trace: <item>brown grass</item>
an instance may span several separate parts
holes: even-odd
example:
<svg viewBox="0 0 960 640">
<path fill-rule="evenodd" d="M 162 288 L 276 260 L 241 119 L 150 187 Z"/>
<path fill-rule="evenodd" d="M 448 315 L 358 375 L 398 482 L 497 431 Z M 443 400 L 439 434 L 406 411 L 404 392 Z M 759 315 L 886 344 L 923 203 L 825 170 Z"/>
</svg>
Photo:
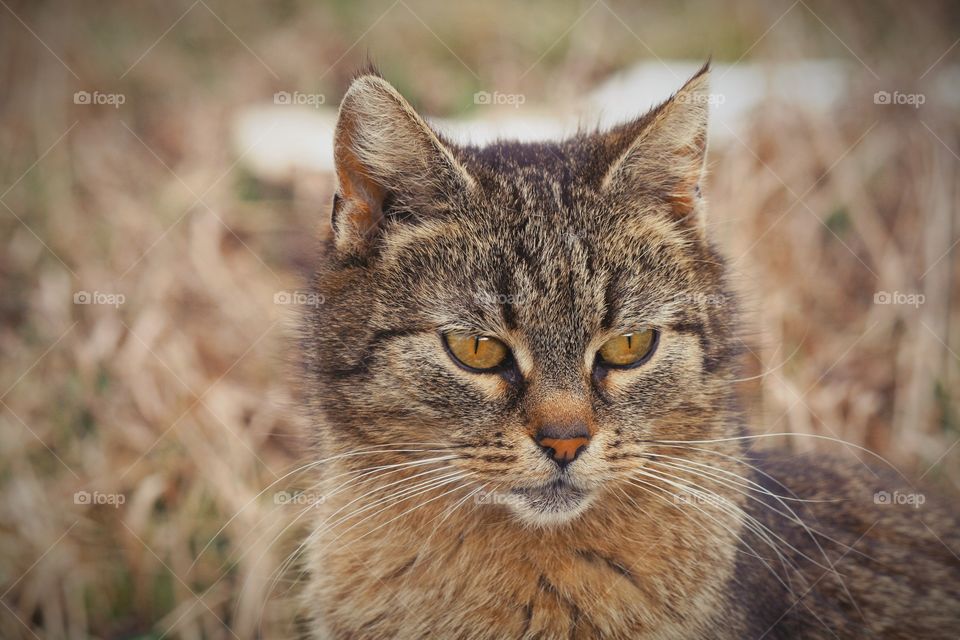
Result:
<svg viewBox="0 0 960 640">
<path fill-rule="evenodd" d="M 388 77 L 430 113 L 457 114 L 479 88 L 522 89 L 529 101 L 549 104 L 571 98 L 610 72 L 645 56 L 678 57 L 783 61 L 831 55 L 860 66 L 850 49 L 883 78 L 859 71 L 848 104 L 824 117 L 772 102 L 759 112 L 747 134 L 711 159 L 711 228 L 733 261 L 749 304 L 751 358 L 746 361 L 743 388 L 757 431 L 818 434 L 869 447 L 901 467 L 960 488 L 960 357 L 957 247 L 960 125 L 956 110 L 929 103 L 919 110 L 874 107 L 871 92 L 882 86 L 911 87 L 956 37 L 958 21 L 947 4 L 924 3 L 922 12 L 873 3 L 842 9 L 824 3 L 796 4 L 755 47 L 751 47 L 790 6 L 744 3 L 726 11 L 695 5 L 486 5 L 460 10 L 441 2 L 397 3 L 359 44 L 352 46 L 390 3 L 250 6 L 200 2 L 165 36 L 163 31 L 191 6 L 16 3 L 0 8 L 2 155 L 0 162 L 0 349 L 0 572 L 2 637 L 211 638 L 290 636 L 289 577 L 273 575 L 301 527 L 284 530 L 300 509 L 275 504 L 276 479 L 302 462 L 303 426 L 295 412 L 296 396 L 286 377 L 292 309 L 273 303 L 275 292 L 299 286 L 312 261 L 313 237 L 324 221 L 331 191 L 330 176 L 300 176 L 286 185 L 265 185 L 246 174 L 240 154 L 230 146 L 229 118 L 245 104 L 266 100 L 278 89 L 321 91 L 333 102 L 369 50 Z M 124 93 L 127 102 L 118 109 L 72 104 L 79 89 Z M 872 304 L 880 290 L 924 294 L 920 307 Z M 121 306 L 73 304 L 77 291 L 124 294 Z M 124 497 L 120 506 L 76 504 L 77 490 Z M 791 447 L 850 451 L 821 440 L 792 438 Z M 956 48 L 939 65 L 956 64 Z"/>
</svg>

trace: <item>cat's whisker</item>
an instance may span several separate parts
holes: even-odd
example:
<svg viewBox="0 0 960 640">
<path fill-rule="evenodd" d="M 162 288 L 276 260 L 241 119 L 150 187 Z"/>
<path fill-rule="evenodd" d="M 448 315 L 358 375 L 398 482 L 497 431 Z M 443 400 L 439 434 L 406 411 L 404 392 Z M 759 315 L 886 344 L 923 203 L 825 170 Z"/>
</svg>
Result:
<svg viewBox="0 0 960 640">
<path fill-rule="evenodd" d="M 673 458 L 682 462 L 664 462 L 660 460 L 648 460 L 649 463 L 687 472 L 721 484 L 734 490 L 748 498 L 757 502 L 763 506 L 784 517 L 793 518 L 795 522 L 801 522 L 791 508 L 789 515 L 773 507 L 751 493 L 752 492 L 769 496 L 779 501 L 782 497 L 758 485 L 754 486 L 748 483 L 740 482 L 743 477 L 722 469 L 710 468 L 710 471 L 690 466 L 693 461 L 687 461 L 677 458 Z M 718 475 L 721 471 L 734 478 L 729 478 Z M 665 456 L 658 457 L 671 458 Z"/>
<path fill-rule="evenodd" d="M 708 472 L 715 480 L 724 484 L 739 486 L 772 498 L 781 504 L 790 513 L 785 513 L 771 505 L 745 492 L 741 492 L 771 511 L 803 527 L 814 543 L 819 547 L 818 536 L 845 548 L 850 549 L 847 545 L 818 530 L 810 528 L 802 518 L 785 501 L 805 503 L 827 503 L 838 502 L 834 500 L 807 500 L 780 495 L 769 490 L 754 481 L 727 470 L 718 468 L 691 460 L 670 456 L 648 453 L 649 456 L 669 459 L 674 461 L 672 466 L 682 467 L 686 465 L 694 465 L 708 469 L 713 473 Z M 731 480 L 727 482 L 722 478 L 718 478 L 714 473 L 721 473 L 744 481 L 740 482 Z M 688 472 L 697 473 L 696 469 L 685 467 Z M 748 464 L 736 458 L 729 456 L 733 461 Z"/>
<path fill-rule="evenodd" d="M 472 497 L 484 491 L 490 484 L 486 483 L 476 488 L 432 520 L 426 524 L 428 525 L 439 517 L 439 521 L 434 527 L 431 532 L 420 546 L 415 556 L 415 559 L 411 567 L 411 572 L 420 562 L 424 550 L 429 548 L 429 543 L 442 525 L 454 512 Z"/>
<path fill-rule="evenodd" d="M 442 467 L 437 469 L 430 470 L 383 485 L 379 485 L 355 498 L 326 516 L 318 525 L 314 526 L 306 541 L 297 548 L 292 555 L 296 556 L 310 543 L 314 542 L 318 536 L 327 531 L 332 531 L 335 527 L 372 509 L 382 504 L 399 502 L 411 495 L 416 495 L 418 491 L 428 490 L 436 486 L 440 486 L 458 475 L 457 471 L 450 472 L 450 467 Z M 336 516 L 347 509 L 352 505 L 372 495 L 383 492 L 393 485 L 396 490 L 370 503 L 362 504 L 358 508 L 348 512 L 331 522 Z M 445 473 L 445 475 L 423 479 L 421 477 L 435 473 Z M 412 482 L 420 477 L 420 481 Z"/>
<path fill-rule="evenodd" d="M 668 477 L 682 484 L 685 480 L 688 484 L 685 488 L 690 491 L 693 496 L 704 501 L 713 506 L 725 511 L 735 511 L 731 514 L 742 518 L 746 524 L 766 542 L 779 550 L 773 539 L 777 541 L 810 562 L 823 569 L 829 571 L 831 567 L 822 565 L 802 552 L 751 515 L 727 498 L 710 490 L 695 482 L 666 472 L 662 470 L 651 470 L 664 477 L 664 482 L 669 482 Z M 653 461 L 648 461 L 653 464 L 664 464 Z M 701 474 L 694 474 L 709 479 Z"/>
<path fill-rule="evenodd" d="M 338 540 L 351 530 L 355 528 L 364 522 L 384 511 L 388 510 L 400 502 L 408 499 L 460 481 L 476 474 L 473 472 L 467 472 L 428 487 L 409 496 L 405 496 L 402 500 L 398 500 L 352 525 L 342 532 L 321 549 L 321 551 L 326 550 L 330 545 Z M 461 489 L 468 485 L 465 483 L 456 487 L 401 513 L 349 542 L 353 543 L 359 540 L 402 517 L 428 504 L 453 492 Z"/>
<path fill-rule="evenodd" d="M 430 536 L 427 537 L 427 543 L 439 526 L 450 517 L 454 511 L 471 497 L 484 491 L 490 484 L 486 483 L 481 485 L 462 499 L 446 510 L 441 514 L 439 523 L 435 527 Z"/>
<path fill-rule="evenodd" d="M 688 464 L 707 469 L 715 473 L 721 473 L 735 479 L 737 484 L 762 494 L 770 496 L 777 499 L 803 503 L 824 503 L 835 502 L 835 500 L 811 500 L 790 496 L 784 496 L 773 492 L 754 481 L 746 477 L 731 471 L 693 460 L 645 451 L 641 457 L 647 457 L 668 459 L 678 463 Z M 739 461 L 736 457 L 728 456 L 735 461 Z"/>
<path fill-rule="evenodd" d="M 789 515 L 775 508 L 746 491 L 739 489 L 731 482 L 711 474 L 679 464 L 650 460 L 651 464 L 663 466 L 713 480 L 731 488 L 741 494 L 773 512 L 801 526 L 810 538 L 822 556 L 828 567 L 819 564 L 801 552 L 780 536 L 751 516 L 753 520 L 790 549 L 819 567 L 832 572 L 841 584 L 846 588 L 842 578 L 820 544 L 815 532 L 790 508 L 784 505 L 790 512 Z M 848 591 L 848 597 L 852 598 Z"/>
<path fill-rule="evenodd" d="M 788 500 L 792 502 L 817 504 L 841 502 L 841 500 L 823 500 L 801 499 L 787 487 L 783 485 L 775 478 L 758 466 L 750 463 L 741 458 L 710 449 L 695 447 L 687 447 L 679 445 L 666 445 L 671 447 L 701 452 L 719 456 L 738 464 L 745 466 L 768 479 L 791 493 L 793 497 L 783 496 L 767 490 L 753 481 L 749 481 L 759 487 L 759 491 L 768 495 L 779 501 Z M 854 553 L 872 561 L 876 561 L 873 557 L 821 531 L 809 528 L 803 520 L 798 517 L 799 524 L 808 530 L 808 533 L 815 533 L 826 540 L 843 548 L 845 553 Z M 793 512 L 790 506 L 781 502 L 786 510 Z M 686 462 L 694 462 L 687 459 Z"/>
<path fill-rule="evenodd" d="M 241 513 L 262 497 L 265 493 L 293 475 L 315 468 L 323 464 L 349 457 L 364 455 L 371 455 L 379 453 L 420 452 L 431 451 L 420 449 L 398 449 L 394 448 L 386 449 L 366 450 L 368 448 L 353 451 L 310 462 L 300 466 L 284 474 L 269 484 L 254 496 L 226 521 L 202 548 L 186 571 L 188 575 L 213 542 L 218 538 Z"/>
<path fill-rule="evenodd" d="M 307 546 L 315 542 L 317 536 L 324 531 L 322 522 L 309 535 L 306 540 L 293 551 L 276 571 L 271 574 L 271 586 L 268 593 L 272 595 L 277 583 L 290 566 L 300 555 Z M 433 478 L 420 483 L 415 488 L 408 487 L 387 499 L 397 498 L 402 494 L 411 492 L 416 488 L 421 488 L 420 492 L 415 492 L 410 496 L 406 496 L 395 500 L 395 503 L 405 499 L 436 488 L 444 486 L 459 479 L 451 476 L 445 476 L 439 479 Z M 331 527 L 352 517 L 359 513 L 359 511 L 347 515 L 335 523 Z M 380 510 L 357 523 L 357 525 L 361 523 L 380 512 Z M 356 526 L 354 525 L 346 529 L 348 531 Z M 325 523 L 332 515 L 324 521 Z M 381 511 L 390 508 L 389 506 Z M 403 480 L 410 480 L 410 478 Z"/>
<path fill-rule="evenodd" d="M 345 482 L 335 489 L 325 494 L 326 499 L 349 487 L 353 483 L 361 478 L 372 474 L 385 475 L 399 471 L 405 468 L 410 468 L 438 461 L 444 461 L 455 458 L 457 456 L 441 456 L 441 457 L 397 463 L 388 465 L 382 465 L 344 472 L 330 477 L 327 481 L 353 474 L 359 474 Z M 267 546 L 266 550 L 270 549 L 279 539 L 307 513 L 316 505 L 308 504 L 301 509 L 299 514 L 281 530 Z M 219 530 L 201 551 L 197 558 L 203 553 L 216 538 L 242 511 L 242 508 Z M 279 504 L 261 514 L 258 523 L 271 516 L 286 505 Z M 244 542 L 253 532 L 260 530 L 259 526 L 249 529 L 240 542 Z M 221 572 L 227 564 L 236 560 L 227 558 L 221 566 Z M 317 488 L 321 483 L 316 483 L 304 491 L 310 492 Z M 263 532 L 254 539 L 254 543 L 258 542 L 266 532 Z M 237 548 L 246 549 L 248 545 L 239 544 Z M 247 554 L 243 552 L 238 559 L 243 557 Z M 386 471 L 386 473 L 377 474 L 381 471 Z M 363 483 L 371 479 L 367 478 Z M 258 556 L 257 561 L 261 560 Z"/>
<path fill-rule="evenodd" d="M 752 533 L 774 553 L 783 570 L 783 576 L 771 566 L 767 559 L 756 550 L 742 535 L 695 503 L 690 501 L 672 505 L 683 510 L 682 506 L 691 507 L 731 534 L 740 544 L 750 556 L 758 560 L 783 587 L 790 593 L 796 595 L 794 589 L 788 582 L 794 573 L 787 568 L 795 566 L 763 531 L 759 531 L 748 522 L 739 518 L 740 512 L 725 512 Z M 676 484 L 654 474 L 643 474 L 652 479 L 672 485 Z M 655 484 L 641 480 L 636 477 L 632 479 L 655 487 L 668 495 L 674 495 Z M 687 487 L 680 489 L 691 495 L 695 493 Z M 719 503 L 715 500 L 708 503 L 719 507 Z M 667 499 L 663 498 L 666 502 L 671 503 Z"/>
<path fill-rule="evenodd" d="M 771 533 L 782 543 L 790 545 L 749 514 L 726 498 L 708 490 L 695 483 L 684 484 L 683 479 L 661 471 L 654 474 L 637 471 L 642 475 L 657 479 L 679 489 L 695 499 L 703 501 L 705 505 L 710 505 L 740 521 L 748 530 L 752 532 L 775 552 L 782 563 L 796 569 L 798 567 L 784 555 L 774 540 L 770 537 Z M 700 508 L 694 503 L 686 501 L 695 507 Z M 679 482 L 674 482 L 667 478 L 672 478 Z M 807 558 L 815 564 L 814 560 Z"/>
<path fill-rule="evenodd" d="M 906 481 L 910 482 L 899 469 L 883 456 L 862 446 L 834 437 L 815 434 L 780 432 L 782 433 L 769 433 L 713 439 L 689 440 L 646 440 L 640 441 L 649 444 L 706 444 L 741 441 L 781 437 L 805 437 L 827 441 L 846 446 L 870 455 L 879 460 L 892 469 Z"/>
<path fill-rule="evenodd" d="M 430 533 L 426 540 L 420 546 L 415 556 L 404 584 L 412 577 L 414 568 L 419 564 L 424 550 L 429 548 L 430 541 L 439 529 L 442 524 L 459 508 L 468 500 L 473 496 L 485 490 L 489 486 L 489 482 L 478 487 L 466 495 L 444 511 L 443 516 Z M 461 489 L 469 483 L 463 483 L 465 484 L 455 489 Z M 473 505 L 474 511 L 479 505 L 479 503 Z M 435 517 L 427 525 L 437 519 Z M 494 490 L 501 485 L 497 484 Z"/>
<path fill-rule="evenodd" d="M 729 533 L 744 546 L 751 556 L 759 560 L 788 592 L 795 595 L 794 591 L 753 547 L 738 533 L 712 516 L 695 504 L 687 502 L 686 505 L 691 507 L 714 522 Z M 683 511 L 680 504 L 665 498 L 675 494 L 658 485 L 634 477 L 628 483 L 655 496 L 674 508 Z M 658 481 L 663 479 L 652 476 Z M 785 562 L 780 558 L 781 563 Z"/>
<path fill-rule="evenodd" d="M 431 473 L 446 472 L 446 475 L 419 481 L 409 486 L 403 486 L 397 491 L 377 499 L 347 513 L 328 525 L 326 529 L 332 529 L 346 521 L 370 510 L 382 504 L 391 502 L 404 497 L 408 494 L 436 482 L 441 482 L 460 473 L 460 470 L 451 470 L 448 466 L 440 469 L 425 472 L 394 482 L 382 487 L 378 487 L 358 497 L 338 509 L 321 522 L 317 527 L 323 527 L 336 515 L 351 505 L 371 495 L 382 491 L 391 485 L 402 485 L 418 477 Z"/>
<path fill-rule="evenodd" d="M 325 530 L 323 526 L 339 513 L 353 504 L 362 500 L 370 495 L 387 489 L 392 486 L 401 485 L 412 481 L 419 477 L 433 473 L 449 471 L 449 467 L 445 466 L 435 469 L 430 469 L 375 488 L 355 498 L 326 517 L 310 534 L 288 557 L 275 573 L 281 576 L 306 547 L 314 541 L 316 537 Z M 439 478 L 431 478 L 416 484 L 411 487 L 406 487 L 397 492 L 350 513 L 331 525 L 335 526 L 343 521 L 396 497 L 408 491 L 414 490 L 428 484 L 451 476 L 443 476 Z M 278 538 L 304 515 L 305 511 L 285 527 Z"/>
<path fill-rule="evenodd" d="M 674 508 L 680 509 L 684 506 L 690 506 L 719 524 L 723 525 L 695 503 L 688 500 L 681 501 L 677 499 L 676 491 L 671 492 L 660 486 L 640 479 L 637 475 L 641 475 L 656 481 L 663 482 L 680 491 L 689 495 L 697 495 L 696 491 L 680 483 L 673 482 L 658 474 L 644 472 L 637 470 L 635 475 L 631 477 L 630 482 L 642 482 L 648 485 L 652 484 L 666 495 L 672 497 L 672 501 L 660 496 L 666 502 Z M 726 529 L 732 534 L 759 558 L 761 557 L 740 535 L 731 530 Z M 705 503 L 718 508 L 722 499 L 704 500 Z M 743 522 L 740 512 L 729 513 L 739 523 Z"/>
<path fill-rule="evenodd" d="M 449 459 L 453 459 L 457 456 L 444 456 L 436 458 L 419 460 L 345 472 L 332 477 L 334 478 L 353 473 L 361 474 L 352 478 L 324 496 L 329 497 L 347 488 L 364 476 L 373 475 L 362 480 L 360 484 L 372 481 L 402 470 L 437 462 L 445 462 Z M 314 508 L 315 504 L 308 504 L 279 532 L 260 554 L 255 562 L 259 562 L 263 556 L 291 527 L 295 526 L 300 519 Z M 276 570 L 271 573 L 271 577 L 275 576 L 280 577 L 296 559 L 309 541 L 308 539 L 291 552 Z M 444 470 L 446 466 L 427 471 L 431 472 L 438 472 Z M 427 472 L 423 472 L 406 479 L 411 479 Z M 240 557 L 241 559 L 246 555 L 245 551 Z M 254 540 L 259 541 L 263 534 Z M 315 488 L 323 483 L 314 484 Z"/>
<path fill-rule="evenodd" d="M 779 364 L 772 368 L 768 368 L 758 374 L 741 378 L 736 378 L 727 380 L 728 383 L 735 384 L 764 378 L 784 368 L 796 355 L 804 345 L 805 336 L 798 342 L 797 346 L 792 353 L 782 360 Z"/>
<path fill-rule="evenodd" d="M 797 576 L 803 577 L 799 567 L 794 561 L 783 554 L 777 544 L 779 542 L 798 555 L 826 572 L 833 573 L 852 601 L 852 597 L 847 590 L 843 578 L 838 572 L 817 540 L 802 521 L 798 519 L 800 525 L 805 528 L 824 558 L 824 560 L 828 566 L 824 566 L 795 547 L 774 531 L 749 514 L 744 512 L 744 525 L 775 552 L 784 569 L 787 580 L 793 574 L 788 568 L 793 570 Z M 663 474 L 675 478 L 677 477 L 669 474 Z M 696 483 L 692 483 L 696 487 L 700 487 Z"/>
<path fill-rule="evenodd" d="M 805 499 L 801 498 L 775 478 L 766 472 L 760 467 L 749 462 L 742 457 L 732 455 L 712 449 L 674 444 L 660 444 L 660 446 L 704 453 L 719 456 L 736 464 L 744 466 L 761 475 L 791 494 L 790 496 L 785 496 L 777 494 L 770 495 L 778 495 L 783 499 L 801 503 L 831 503 L 840 502 L 839 499 L 832 500 L 828 499 Z M 648 455 L 647 451 L 640 455 Z"/>
<path fill-rule="evenodd" d="M 744 526 L 760 538 L 780 555 L 779 548 L 769 534 L 769 529 L 760 523 L 752 516 L 731 500 L 712 491 L 694 482 L 687 480 L 688 484 L 684 484 L 684 478 L 667 473 L 662 470 L 649 469 L 663 481 L 679 488 L 697 501 L 715 508 L 741 521 Z M 676 480 L 676 484 L 670 482 L 668 478 Z"/>
<path fill-rule="evenodd" d="M 642 514 L 649 520 L 652 518 L 650 512 L 646 509 L 618 483 L 612 487 L 631 503 L 633 507 L 627 506 L 619 496 L 616 496 L 618 501 L 627 513 L 632 514 L 638 512 Z M 629 535 L 623 534 L 625 539 L 634 543 L 647 545 L 651 544 L 651 540 L 639 540 Z"/>
<path fill-rule="evenodd" d="M 685 459 L 646 452 L 641 457 L 647 457 L 649 463 L 661 465 L 676 470 L 684 471 L 717 482 L 734 490 L 775 513 L 802 526 L 823 556 L 830 569 L 821 567 L 828 570 L 836 571 L 813 532 L 799 516 L 787 505 L 782 501 L 780 496 L 738 474 Z M 779 510 L 746 491 L 745 488 L 764 495 L 768 495 L 778 501 L 789 511 L 790 515 Z M 765 532 L 775 533 L 747 513 L 743 514 L 751 520 L 750 524 L 752 528 L 762 527 L 764 531 L 762 537 L 768 537 Z M 648 458 L 668 458 L 685 464 L 659 462 Z M 710 469 L 711 473 L 685 465 L 689 464 L 698 465 Z M 736 481 L 718 476 L 718 472 L 727 474 L 738 480 Z M 778 536 L 779 540 L 795 551 L 798 551 Z M 815 564 L 820 565 L 808 557 L 806 558 Z M 838 579 L 842 580 L 837 573 Z"/>
<path fill-rule="evenodd" d="M 361 485 L 387 475 L 437 462 L 444 462 L 458 458 L 458 456 L 450 455 L 392 464 L 347 471 L 328 478 L 324 478 L 304 490 L 308 492 L 313 491 L 335 479 L 346 475 L 359 474 L 332 490 L 324 492 L 324 498 L 327 499 L 339 493 L 346 488 L 350 487 L 354 481 L 360 480 Z M 377 472 L 387 469 L 388 473 L 382 474 Z"/>
<path fill-rule="evenodd" d="M 783 497 L 772 492 L 754 482 L 727 470 L 703 465 L 694 461 L 668 456 L 659 456 L 655 454 L 648 454 L 655 457 L 672 459 L 678 462 L 664 462 L 656 460 L 649 460 L 649 463 L 666 467 L 704 477 L 728 487 L 761 505 L 765 508 L 803 527 L 816 544 L 817 540 L 813 534 L 824 535 L 809 528 L 794 510 L 783 502 Z M 782 504 L 789 513 L 785 513 L 750 493 L 750 491 L 769 496 Z M 745 480 L 748 484 L 720 476 L 717 473 L 724 473 L 740 480 Z M 711 471 L 690 467 L 691 464 L 707 467 Z"/>
</svg>

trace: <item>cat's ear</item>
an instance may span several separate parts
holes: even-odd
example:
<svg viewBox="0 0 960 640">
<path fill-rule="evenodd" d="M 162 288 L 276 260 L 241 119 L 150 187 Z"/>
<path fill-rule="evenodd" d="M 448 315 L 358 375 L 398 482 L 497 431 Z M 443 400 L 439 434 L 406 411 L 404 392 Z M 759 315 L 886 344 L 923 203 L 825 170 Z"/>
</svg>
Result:
<svg viewBox="0 0 960 640">
<path fill-rule="evenodd" d="M 700 185 L 704 176 L 707 145 L 707 132 L 709 109 L 709 61 L 682 88 L 669 99 L 638 120 L 618 127 L 607 134 L 607 146 L 614 151 L 612 162 L 602 180 L 602 187 L 606 190 L 630 196 L 639 192 L 652 192 L 667 203 L 674 218 L 687 221 L 702 228 Z"/>
<path fill-rule="evenodd" d="M 388 82 L 376 75 L 363 75 L 353 81 L 341 103 L 334 139 L 334 154 L 338 186 L 332 219 L 336 247 L 342 251 L 357 252 L 367 246 L 385 220 L 395 212 L 414 213 L 428 209 L 446 194 L 457 193 L 473 187 L 473 180 L 440 138 Z"/>
</svg>

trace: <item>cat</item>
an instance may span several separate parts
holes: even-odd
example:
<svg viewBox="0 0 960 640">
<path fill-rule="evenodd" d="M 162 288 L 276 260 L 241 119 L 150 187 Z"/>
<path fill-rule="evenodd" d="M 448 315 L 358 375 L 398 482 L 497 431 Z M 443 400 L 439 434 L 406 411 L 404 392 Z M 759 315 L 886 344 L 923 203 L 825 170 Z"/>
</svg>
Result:
<svg viewBox="0 0 960 640">
<path fill-rule="evenodd" d="M 955 514 L 924 493 L 922 506 L 882 497 L 919 495 L 904 479 L 853 459 L 755 452 L 734 394 L 741 323 L 724 261 L 707 232 L 704 183 L 709 96 L 709 62 L 668 100 L 632 122 L 550 143 L 501 142 L 483 147 L 456 146 L 435 131 L 375 70 L 357 76 L 343 99 L 334 138 L 337 190 L 313 288 L 321 300 L 305 321 L 301 348 L 312 432 L 311 458 L 324 499 L 312 512 L 312 531 L 303 544 L 308 578 L 303 593 L 306 632 L 312 638 L 621 638 L 955 638 L 960 630 L 960 543 Z"/>
</svg>

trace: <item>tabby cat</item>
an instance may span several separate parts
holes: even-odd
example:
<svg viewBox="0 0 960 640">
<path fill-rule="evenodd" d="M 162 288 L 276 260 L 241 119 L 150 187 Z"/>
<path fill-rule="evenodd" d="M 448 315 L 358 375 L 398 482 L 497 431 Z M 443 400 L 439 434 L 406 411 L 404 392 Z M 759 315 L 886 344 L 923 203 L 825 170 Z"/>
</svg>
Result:
<svg viewBox="0 0 960 640">
<path fill-rule="evenodd" d="M 701 185 L 705 168 L 709 69 L 705 66 L 671 98 L 645 115 L 605 132 L 584 132 L 561 142 L 529 144 L 502 142 L 480 148 L 454 145 L 430 127 L 392 86 L 373 71 L 356 77 L 343 100 L 334 139 L 338 189 L 314 289 L 324 299 L 305 324 L 303 347 L 318 485 L 324 497 L 304 545 L 309 579 L 303 594 L 308 636 L 318 638 L 550 639 L 555 638 L 957 638 L 960 628 L 960 542 L 955 514 L 927 500 L 920 506 L 875 497 L 916 492 L 896 474 L 870 470 L 853 459 L 755 453 L 735 398 L 739 319 L 724 264 L 707 231 Z"/>
</svg>

